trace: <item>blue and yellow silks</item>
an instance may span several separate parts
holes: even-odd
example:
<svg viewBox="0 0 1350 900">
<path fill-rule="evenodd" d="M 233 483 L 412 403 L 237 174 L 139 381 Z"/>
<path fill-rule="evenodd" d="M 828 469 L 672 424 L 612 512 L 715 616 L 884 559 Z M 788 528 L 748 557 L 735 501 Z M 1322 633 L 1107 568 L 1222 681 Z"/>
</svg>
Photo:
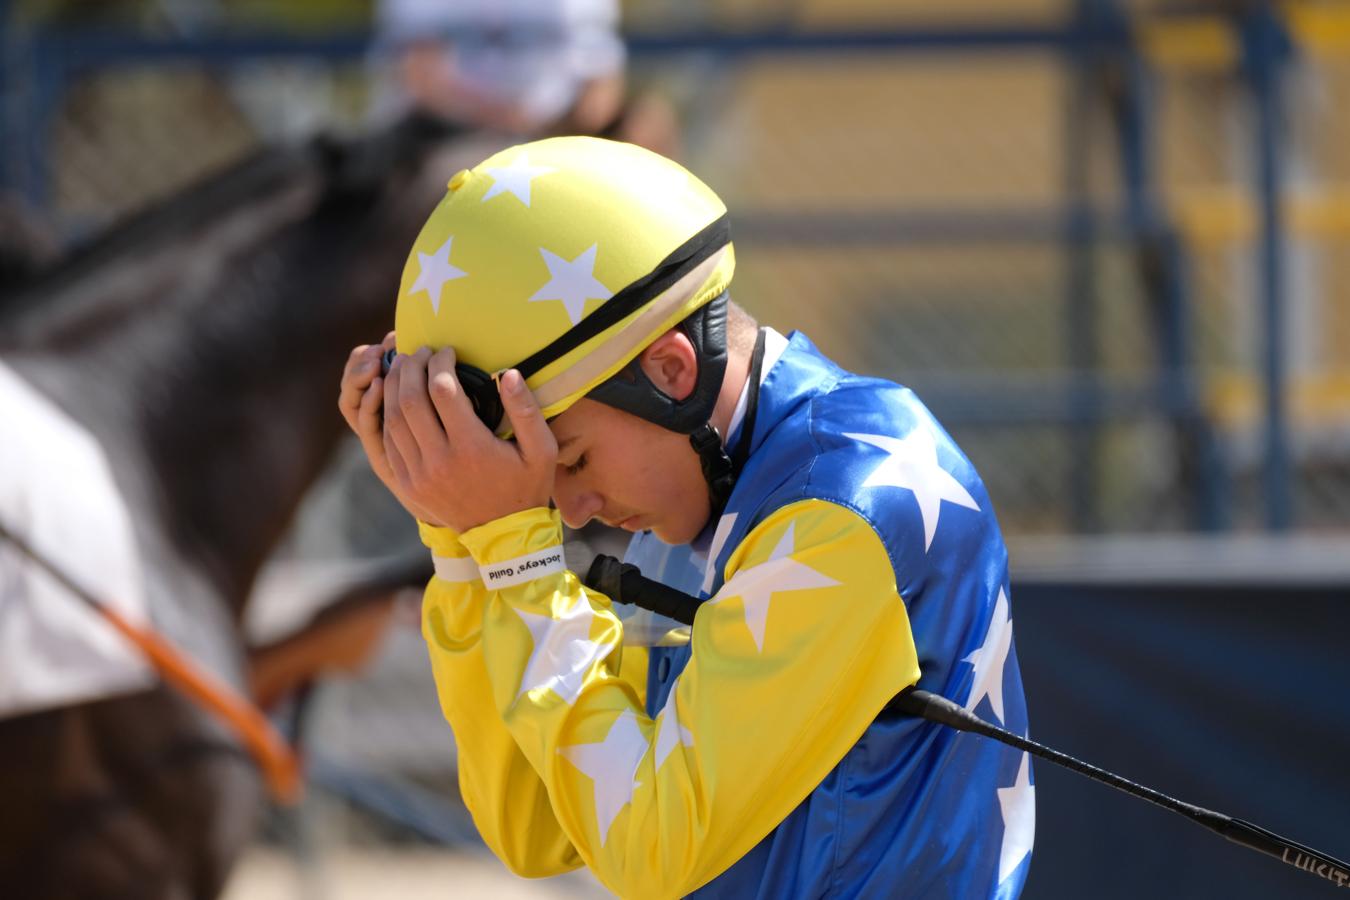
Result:
<svg viewBox="0 0 1350 900">
<path fill-rule="evenodd" d="M 515 872 L 542 876 L 587 864 L 605 885 L 624 897 L 1011 897 L 1019 892 L 1029 864 L 1035 820 L 1030 765 L 1025 753 L 922 721 L 878 715 L 891 695 L 916 681 L 1019 733 L 1026 733 L 1026 710 L 1012 642 L 1006 552 L 987 494 L 967 459 L 909 390 L 842 371 L 796 334 L 762 379 L 748 462 L 723 515 L 693 547 L 667 548 L 648 534 L 636 537 L 627 556 L 650 576 L 706 599 L 686 647 L 627 648 L 608 599 L 584 588 L 560 560 L 561 529 L 554 512 L 528 510 L 461 534 L 423 528 L 438 565 L 424 602 L 424 627 L 442 706 L 458 740 L 462 793 L 487 843 Z"/>
</svg>

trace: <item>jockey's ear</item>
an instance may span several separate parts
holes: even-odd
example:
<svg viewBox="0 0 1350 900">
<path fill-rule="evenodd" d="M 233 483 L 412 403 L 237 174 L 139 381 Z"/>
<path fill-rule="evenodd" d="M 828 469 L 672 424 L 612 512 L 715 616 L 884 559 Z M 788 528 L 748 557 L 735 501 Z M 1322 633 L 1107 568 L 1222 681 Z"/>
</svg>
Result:
<svg viewBox="0 0 1350 900">
<path fill-rule="evenodd" d="M 657 389 L 677 402 L 685 401 L 692 393 L 697 383 L 698 369 L 698 357 L 696 349 L 687 335 L 678 328 L 672 328 L 659 337 L 643 351 L 639 358 L 639 363 L 644 373 Z"/>
</svg>

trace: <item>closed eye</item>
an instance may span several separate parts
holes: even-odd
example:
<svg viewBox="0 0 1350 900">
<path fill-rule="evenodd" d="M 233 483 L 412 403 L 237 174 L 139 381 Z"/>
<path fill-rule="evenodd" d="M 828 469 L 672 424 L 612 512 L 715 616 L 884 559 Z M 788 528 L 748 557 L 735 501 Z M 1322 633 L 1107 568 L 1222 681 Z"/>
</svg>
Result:
<svg viewBox="0 0 1350 900">
<path fill-rule="evenodd" d="M 575 476 L 585 467 L 587 460 L 586 454 L 582 453 L 575 462 L 564 467 L 568 475 Z"/>
</svg>

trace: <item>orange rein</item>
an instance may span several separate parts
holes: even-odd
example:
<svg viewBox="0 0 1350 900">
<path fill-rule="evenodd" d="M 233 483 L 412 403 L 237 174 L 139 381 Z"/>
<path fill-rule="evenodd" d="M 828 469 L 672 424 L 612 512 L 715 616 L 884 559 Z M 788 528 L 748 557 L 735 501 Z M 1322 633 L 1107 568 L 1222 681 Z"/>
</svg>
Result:
<svg viewBox="0 0 1350 900">
<path fill-rule="evenodd" d="M 290 806 L 300 798 L 302 784 L 298 759 L 290 746 L 261 711 L 227 684 L 193 664 L 174 646 L 154 631 L 135 626 L 109 605 L 94 603 L 100 614 L 143 653 L 163 679 L 221 720 L 233 730 L 259 765 L 270 793 L 279 802 Z"/>
<path fill-rule="evenodd" d="M 8 540 L 22 553 L 96 611 L 143 654 L 162 678 L 227 725 L 237 735 L 259 766 L 270 793 L 278 802 L 289 805 L 299 800 L 302 784 L 299 762 L 293 750 L 258 708 L 227 684 L 196 665 L 176 647 L 152 629 L 133 624 L 110 606 L 98 600 L 0 523 L 0 537 Z"/>
</svg>

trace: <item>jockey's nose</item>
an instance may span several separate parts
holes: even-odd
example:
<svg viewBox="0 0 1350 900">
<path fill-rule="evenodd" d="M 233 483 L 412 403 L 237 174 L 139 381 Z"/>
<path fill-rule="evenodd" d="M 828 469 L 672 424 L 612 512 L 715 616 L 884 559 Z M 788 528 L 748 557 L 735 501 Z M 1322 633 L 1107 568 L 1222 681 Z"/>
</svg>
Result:
<svg viewBox="0 0 1350 900">
<path fill-rule="evenodd" d="M 578 529 L 582 527 L 600 512 L 605 502 L 599 493 L 585 486 L 577 476 L 567 474 L 561 467 L 555 479 L 553 499 L 565 523 L 571 528 Z"/>
</svg>

